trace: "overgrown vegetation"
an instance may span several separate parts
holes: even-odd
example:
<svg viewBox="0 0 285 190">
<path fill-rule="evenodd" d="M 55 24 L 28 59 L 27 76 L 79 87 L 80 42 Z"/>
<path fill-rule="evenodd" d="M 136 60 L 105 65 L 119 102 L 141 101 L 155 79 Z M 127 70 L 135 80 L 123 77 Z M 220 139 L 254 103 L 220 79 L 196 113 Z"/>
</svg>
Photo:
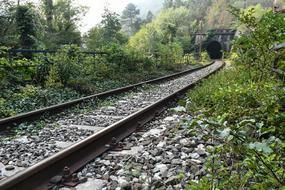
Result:
<svg viewBox="0 0 285 190">
<path fill-rule="evenodd" d="M 66 46 L 60 49 L 54 54 L 34 56 L 34 59 L 18 58 L 10 60 L 4 56 L 1 59 L 1 89 L 0 95 L 1 99 L 0 106 L 1 106 L 0 117 L 7 117 L 18 113 L 32 110 L 49 105 L 58 103 L 78 97 L 108 90 L 149 79 L 175 72 L 186 66 L 186 64 L 193 63 L 193 58 L 190 56 L 181 57 L 181 59 L 172 59 L 158 55 L 157 57 L 152 57 L 143 55 L 131 50 L 122 48 L 116 45 L 106 47 L 104 53 L 96 55 L 89 55 L 81 52 L 79 46 Z M 4 49 L 2 55 L 6 54 Z"/>
<path fill-rule="evenodd" d="M 272 46 L 285 40 L 285 36 L 284 15 L 267 11 L 259 17 L 255 14 L 255 9 L 251 8 L 243 11 L 233 8 L 232 13 L 247 30 L 235 41 L 234 46 L 235 46 L 232 63 L 228 68 L 217 74 L 189 93 L 188 106 L 188 110 L 196 115 L 196 119 L 189 123 L 189 130 L 196 128 L 201 128 L 210 133 L 202 135 L 207 141 L 214 145 L 209 147 L 210 155 L 207 161 L 207 176 L 203 177 L 199 182 L 190 182 L 189 189 L 270 189 L 285 189 L 285 125 L 285 98 L 284 84 L 272 70 L 273 62 L 277 56 L 277 52 L 272 51 Z"/>
<path fill-rule="evenodd" d="M 80 6 L 75 6 L 73 0 L 62 0 L 58 1 L 48 0 L 43 0 L 40 5 L 28 3 L 1 0 L 1 10 L 0 21 L 3 26 L 0 30 L 1 35 L 0 70 L 1 85 L 0 118 L 11 116 L 19 113 L 33 110 L 45 106 L 58 103 L 78 97 L 111 89 L 172 73 L 180 70 L 190 63 L 195 63 L 192 55 L 183 56 L 179 43 L 174 46 L 166 44 L 157 52 L 142 52 L 128 46 L 128 36 L 124 32 L 121 20 L 118 14 L 113 12 L 106 8 L 103 14 L 101 23 L 90 31 L 88 35 L 82 38 L 78 29 L 80 18 L 87 8 Z M 138 12 L 134 6 L 128 6 L 122 17 L 131 29 L 129 35 L 139 30 L 140 26 L 134 28 L 132 18 L 132 12 Z M 49 49 L 56 50 L 56 53 L 34 54 L 28 52 L 18 53 L 9 52 L 9 49 Z M 81 53 L 84 51 L 97 51 L 96 55 Z M 150 12 L 146 22 L 151 22 L 152 17 Z"/>
<path fill-rule="evenodd" d="M 52 104 L 88 94 L 102 91 L 147 79 L 153 78 L 180 70 L 195 62 L 195 52 L 198 48 L 195 44 L 195 35 L 197 31 L 206 32 L 210 29 L 227 27 L 234 28 L 233 22 L 234 18 L 229 16 L 225 9 L 226 5 L 233 4 L 239 7 L 243 7 L 242 1 L 222 0 L 207 0 L 203 1 L 197 0 L 165 0 L 163 9 L 155 15 L 149 11 L 145 18 L 139 14 L 139 8 L 133 4 L 127 5 L 121 16 L 106 7 L 102 16 L 102 21 L 94 26 L 87 34 L 82 35 L 79 29 L 81 21 L 87 10 L 85 6 L 78 6 L 74 0 L 42 0 L 37 4 L 11 0 L 0 0 L 0 21 L 1 25 L 0 32 L 0 44 L 1 48 L 0 57 L 0 83 L 1 87 L 0 96 L 0 118 Z M 8 53 L 10 49 L 45 49 L 57 51 L 55 53 L 36 54 L 28 53 Z M 255 5 L 259 3 L 266 8 L 272 5 L 266 1 L 257 0 L 255 1 L 248 1 L 248 5 Z M 102 54 L 98 53 L 96 55 L 81 53 L 85 51 L 105 52 Z M 202 53 L 202 61 L 207 62 L 207 54 Z"/>
</svg>

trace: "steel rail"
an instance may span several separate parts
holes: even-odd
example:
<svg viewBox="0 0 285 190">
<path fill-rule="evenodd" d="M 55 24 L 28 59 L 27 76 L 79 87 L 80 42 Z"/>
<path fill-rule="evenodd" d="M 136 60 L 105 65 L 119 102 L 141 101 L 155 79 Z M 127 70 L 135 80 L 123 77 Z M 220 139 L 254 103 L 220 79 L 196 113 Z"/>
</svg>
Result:
<svg viewBox="0 0 285 190">
<path fill-rule="evenodd" d="M 87 101 L 93 99 L 97 98 L 99 99 L 104 98 L 126 92 L 140 86 L 147 84 L 152 84 L 162 82 L 162 81 L 167 80 L 185 75 L 196 71 L 204 68 L 214 63 L 213 61 L 213 63 L 202 66 L 197 68 L 191 69 L 177 73 L 166 76 L 151 80 L 146 81 L 116 89 L 92 95 L 77 99 L 63 103 L 43 108 L 35 110 L 30 112 L 24 113 L 14 116 L 2 119 L 0 119 L 0 131 L 2 127 L 3 128 L 28 121 L 38 120 L 40 115 L 41 116 L 44 114 L 51 113 L 53 114 L 61 112 L 68 108 L 72 107 L 73 106 Z"/>
<path fill-rule="evenodd" d="M 115 138 L 117 142 L 121 141 L 166 109 L 166 104 L 176 99 L 179 95 L 183 94 L 188 90 L 198 84 L 203 79 L 201 79 L 177 91 L 168 96 L 145 108 L 110 126 L 99 132 L 98 132 L 82 141 L 77 143 L 66 149 L 46 159 L 23 171 L 0 182 L 0 190 L 21 190 L 25 189 L 34 190 L 44 190 L 49 188 L 48 185 L 50 179 L 55 176 L 62 174 L 63 168 L 68 167 L 71 173 L 74 173 L 98 156 L 110 149 L 110 146 L 105 146 L 111 144 Z M 203 78 L 206 78 L 224 67 L 225 63 L 223 63 L 217 70 L 213 71 Z"/>
</svg>

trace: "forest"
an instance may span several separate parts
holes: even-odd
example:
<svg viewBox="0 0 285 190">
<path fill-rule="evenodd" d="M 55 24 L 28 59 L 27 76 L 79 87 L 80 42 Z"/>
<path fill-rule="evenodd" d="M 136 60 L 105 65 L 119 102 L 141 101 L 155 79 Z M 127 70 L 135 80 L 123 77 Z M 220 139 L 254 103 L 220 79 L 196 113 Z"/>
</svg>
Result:
<svg viewBox="0 0 285 190">
<path fill-rule="evenodd" d="M 207 161 L 208 174 L 202 180 L 189 182 L 189 189 L 277 189 L 284 190 L 285 186 L 285 139 L 284 59 L 284 49 L 275 51 L 273 47 L 285 41 L 285 14 L 276 12 L 271 9 L 277 4 L 280 9 L 285 8 L 285 1 L 250 0 L 164 0 L 162 9 L 157 13 L 148 12 L 143 18 L 137 6 L 130 2 L 121 13 L 114 12 L 106 6 L 100 23 L 95 25 L 86 33 L 81 33 L 79 27 L 88 7 L 75 5 L 75 0 L 42 0 L 38 3 L 6 0 L 0 0 L 0 118 L 4 118 L 58 103 L 165 75 L 211 62 L 206 52 L 207 40 L 203 43 L 202 52 L 199 52 L 199 46 L 195 42 L 196 33 L 201 32 L 210 34 L 214 29 L 236 29 L 239 34 L 232 43 L 232 51 L 224 54 L 224 58 L 228 64 L 228 68 L 213 76 L 191 91 L 182 102 L 189 112 L 195 114 L 195 119 L 188 123 L 190 134 L 196 128 L 209 128 L 213 132 L 202 137 L 211 140 L 220 141 L 219 145 L 211 150 L 211 155 Z M 272 71 L 272 67 L 283 72 L 283 77 Z"/>
</svg>

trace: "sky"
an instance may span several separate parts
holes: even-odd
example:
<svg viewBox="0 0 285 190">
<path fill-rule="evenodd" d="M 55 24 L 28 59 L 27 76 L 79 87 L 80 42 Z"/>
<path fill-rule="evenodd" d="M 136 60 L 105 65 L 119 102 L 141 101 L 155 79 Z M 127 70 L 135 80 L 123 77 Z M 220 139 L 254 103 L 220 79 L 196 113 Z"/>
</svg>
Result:
<svg viewBox="0 0 285 190">
<path fill-rule="evenodd" d="M 103 13 L 105 5 L 106 6 L 107 6 L 113 11 L 114 11 L 119 14 L 122 12 L 128 3 L 132 3 L 138 6 L 141 10 L 142 16 L 145 16 L 146 12 L 149 10 L 156 12 L 161 8 L 163 0 L 76 0 L 77 5 L 83 5 L 89 7 L 88 11 L 84 18 L 82 18 L 82 25 L 80 28 L 81 32 L 85 33 L 86 32 L 101 21 L 101 16 Z"/>
</svg>

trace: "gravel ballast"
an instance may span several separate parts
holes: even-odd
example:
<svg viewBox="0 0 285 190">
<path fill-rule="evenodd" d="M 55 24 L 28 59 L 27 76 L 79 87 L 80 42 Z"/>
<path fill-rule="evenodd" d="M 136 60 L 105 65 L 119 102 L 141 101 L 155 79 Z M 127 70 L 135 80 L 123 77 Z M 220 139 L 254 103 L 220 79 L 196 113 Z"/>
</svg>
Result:
<svg viewBox="0 0 285 190">
<path fill-rule="evenodd" d="M 87 177 L 88 181 L 76 187 L 77 190 L 95 190 L 132 189 L 137 190 L 141 189 L 145 190 L 152 189 L 182 189 L 186 187 L 189 180 L 198 180 L 205 175 L 206 170 L 204 165 L 203 165 L 208 154 L 207 149 L 211 147 L 211 142 L 203 140 L 202 136 L 192 136 L 187 127 L 187 123 L 191 121 L 192 117 L 185 113 L 177 113 L 169 110 L 165 112 L 143 127 L 144 131 L 134 133 L 123 141 L 124 146 L 122 151 L 110 151 L 104 154 L 87 165 L 77 174 L 79 178 Z M 206 132 L 196 131 L 202 134 Z M 62 189 L 68 190 L 69 188 L 66 187 Z M 186 123 L 181 121 L 189 121 Z"/>
</svg>

